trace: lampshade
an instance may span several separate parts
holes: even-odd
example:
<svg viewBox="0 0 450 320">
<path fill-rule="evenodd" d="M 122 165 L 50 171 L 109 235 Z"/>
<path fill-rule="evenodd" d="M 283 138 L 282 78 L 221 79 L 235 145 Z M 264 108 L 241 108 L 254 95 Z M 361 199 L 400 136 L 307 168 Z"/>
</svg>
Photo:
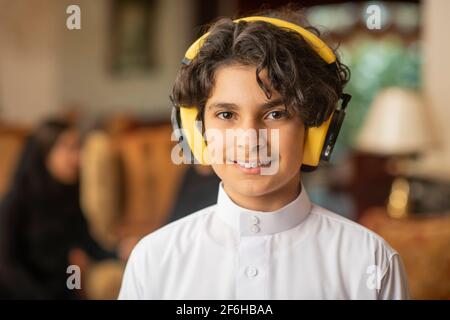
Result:
<svg viewBox="0 0 450 320">
<path fill-rule="evenodd" d="M 423 100 L 415 91 L 408 89 L 397 87 L 391 87 L 383 90 L 377 95 L 369 110 L 367 117 L 360 133 L 357 139 L 356 147 L 358 150 L 381 155 L 401 155 L 415 153 L 424 151 L 428 144 L 430 139 L 426 126 Z"/>
</svg>

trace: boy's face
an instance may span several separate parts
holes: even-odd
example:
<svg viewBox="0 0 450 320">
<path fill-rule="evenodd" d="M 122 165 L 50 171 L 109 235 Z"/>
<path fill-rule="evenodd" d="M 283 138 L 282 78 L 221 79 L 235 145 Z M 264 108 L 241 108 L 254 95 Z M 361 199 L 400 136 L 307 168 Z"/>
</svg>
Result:
<svg viewBox="0 0 450 320">
<path fill-rule="evenodd" d="M 293 187 L 296 191 L 300 182 L 300 168 L 302 163 L 305 128 L 301 118 L 290 108 L 287 112 L 278 92 L 272 90 L 272 95 L 269 100 L 258 84 L 256 77 L 256 67 L 236 65 L 222 66 L 215 71 L 215 84 L 210 96 L 206 103 L 204 113 L 204 122 L 207 139 L 210 128 L 216 132 L 220 132 L 224 138 L 221 146 L 214 145 L 214 148 L 223 148 L 223 158 L 221 162 L 213 161 L 212 168 L 221 179 L 227 192 L 233 197 L 241 199 L 246 198 L 257 198 L 281 192 L 289 192 Z M 237 129 L 248 133 L 254 130 L 255 136 L 245 134 L 245 138 L 226 139 L 228 133 Z M 261 79 L 269 88 L 266 72 L 264 71 L 259 74 Z M 277 169 L 269 174 L 260 174 L 265 170 L 269 170 L 268 167 Z M 261 153 L 269 156 L 271 162 L 267 164 L 267 159 L 262 159 Z M 260 135 L 260 129 L 267 129 L 267 135 Z M 209 142 L 208 149 L 212 148 Z"/>
</svg>

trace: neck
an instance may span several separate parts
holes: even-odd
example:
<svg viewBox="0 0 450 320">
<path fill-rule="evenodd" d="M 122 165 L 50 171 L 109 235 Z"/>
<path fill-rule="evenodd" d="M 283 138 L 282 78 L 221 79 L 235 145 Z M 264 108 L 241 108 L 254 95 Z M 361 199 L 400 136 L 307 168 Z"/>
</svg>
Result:
<svg viewBox="0 0 450 320">
<path fill-rule="evenodd" d="M 250 210 L 265 212 L 270 212 L 278 210 L 296 199 L 302 190 L 300 178 L 300 175 L 296 175 L 292 180 L 282 187 L 272 192 L 257 196 L 248 196 L 240 194 L 228 189 L 224 183 L 224 189 L 225 191 L 234 203 L 243 208 Z"/>
</svg>

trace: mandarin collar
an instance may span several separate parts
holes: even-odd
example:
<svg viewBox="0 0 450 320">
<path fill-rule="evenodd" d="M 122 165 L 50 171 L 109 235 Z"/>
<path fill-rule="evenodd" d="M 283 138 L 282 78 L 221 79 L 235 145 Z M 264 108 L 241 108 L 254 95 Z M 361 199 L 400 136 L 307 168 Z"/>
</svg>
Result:
<svg viewBox="0 0 450 320">
<path fill-rule="evenodd" d="M 218 216 L 235 230 L 239 232 L 240 236 L 258 236 L 269 235 L 285 231 L 293 228 L 302 222 L 309 214 L 311 210 L 311 203 L 303 184 L 300 193 L 296 199 L 277 210 L 268 212 L 256 211 L 243 208 L 234 203 L 225 191 L 223 187 L 223 181 L 219 185 L 218 199 L 216 208 Z"/>
</svg>

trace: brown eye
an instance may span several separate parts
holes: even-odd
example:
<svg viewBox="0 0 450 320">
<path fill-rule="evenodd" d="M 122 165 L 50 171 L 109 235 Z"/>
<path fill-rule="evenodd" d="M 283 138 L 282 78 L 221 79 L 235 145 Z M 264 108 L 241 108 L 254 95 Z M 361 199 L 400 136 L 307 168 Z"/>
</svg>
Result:
<svg viewBox="0 0 450 320">
<path fill-rule="evenodd" d="M 216 115 L 221 119 L 228 120 L 229 120 L 233 118 L 233 113 L 231 112 L 221 112 Z"/>
<path fill-rule="evenodd" d="M 286 116 L 286 112 L 284 111 L 273 111 L 268 114 L 267 118 L 273 120 L 278 120 L 284 118 Z"/>
</svg>

